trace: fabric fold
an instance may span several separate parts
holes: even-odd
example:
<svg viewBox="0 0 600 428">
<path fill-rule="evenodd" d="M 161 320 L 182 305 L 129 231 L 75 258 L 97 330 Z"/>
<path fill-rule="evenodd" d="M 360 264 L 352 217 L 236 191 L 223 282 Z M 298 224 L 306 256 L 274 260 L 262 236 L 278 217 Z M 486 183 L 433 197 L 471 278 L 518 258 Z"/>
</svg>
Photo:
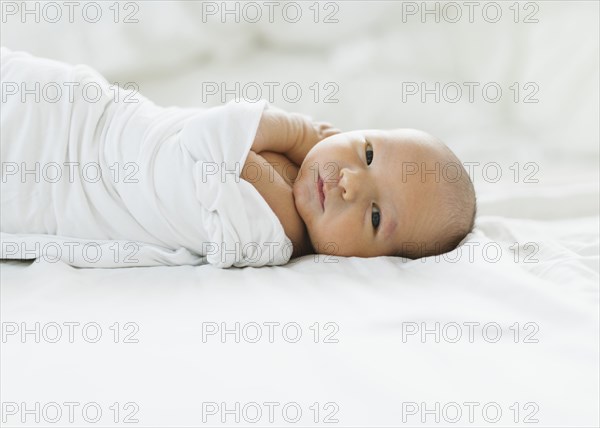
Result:
<svg viewBox="0 0 600 428">
<path fill-rule="evenodd" d="M 209 263 L 217 267 L 278 265 L 288 262 L 292 252 L 292 246 L 275 214 L 253 186 L 239 176 L 254 139 L 262 113 L 270 105 L 264 100 L 253 103 L 235 99 L 222 106 L 204 109 L 198 108 L 161 107 L 134 91 L 112 86 L 96 71 L 85 65 L 73 66 L 2 47 L 1 77 L 3 85 L 1 121 L 2 137 L 1 258 L 57 258 L 73 266 L 91 267 L 147 266 Z M 57 101 L 49 102 L 43 88 L 64 90 Z M 86 244 L 102 253 L 98 258 L 81 253 Z M 42 97 L 38 100 L 25 91 L 39 87 Z M 122 258 L 125 247 L 129 248 L 127 262 Z"/>
</svg>

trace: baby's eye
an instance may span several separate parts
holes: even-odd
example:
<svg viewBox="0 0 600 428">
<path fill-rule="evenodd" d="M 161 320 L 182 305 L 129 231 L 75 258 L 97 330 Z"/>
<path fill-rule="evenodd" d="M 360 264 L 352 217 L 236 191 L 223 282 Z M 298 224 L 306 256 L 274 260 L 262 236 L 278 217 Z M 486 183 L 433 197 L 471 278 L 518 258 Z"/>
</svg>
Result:
<svg viewBox="0 0 600 428">
<path fill-rule="evenodd" d="M 379 209 L 374 205 L 373 204 L 372 211 L 372 224 L 374 229 L 377 229 L 380 223 L 381 217 Z"/>
<path fill-rule="evenodd" d="M 367 143 L 366 148 L 366 157 L 367 165 L 370 165 L 373 159 L 373 152 L 372 145 L 369 143 Z"/>
</svg>

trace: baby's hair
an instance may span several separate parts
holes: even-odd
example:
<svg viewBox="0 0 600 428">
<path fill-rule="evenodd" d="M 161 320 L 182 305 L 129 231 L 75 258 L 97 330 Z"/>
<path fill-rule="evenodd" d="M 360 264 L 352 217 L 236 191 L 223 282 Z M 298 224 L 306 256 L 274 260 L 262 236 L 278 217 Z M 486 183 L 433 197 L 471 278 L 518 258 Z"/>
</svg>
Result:
<svg viewBox="0 0 600 428">
<path fill-rule="evenodd" d="M 443 220 L 439 226 L 440 231 L 434 242 L 406 243 L 396 256 L 414 259 L 438 255 L 454 250 L 474 228 L 477 209 L 476 196 L 473 183 L 463 165 L 453 152 L 442 142 L 434 137 L 435 141 L 441 145 L 448 156 L 448 164 L 458 168 L 458 175 L 451 180 L 444 176 L 440 182 L 443 188 L 439 195 L 439 214 Z"/>
<path fill-rule="evenodd" d="M 428 255 L 435 255 L 448 252 L 454 250 L 468 234 L 472 232 L 474 227 L 477 208 L 476 197 L 472 181 L 467 172 L 459 161 L 458 163 L 461 168 L 460 178 L 454 183 L 447 183 L 447 191 L 443 193 L 441 206 L 445 207 L 444 212 L 446 220 L 443 225 L 443 229 L 439 241 L 439 252 L 435 251 Z"/>
</svg>

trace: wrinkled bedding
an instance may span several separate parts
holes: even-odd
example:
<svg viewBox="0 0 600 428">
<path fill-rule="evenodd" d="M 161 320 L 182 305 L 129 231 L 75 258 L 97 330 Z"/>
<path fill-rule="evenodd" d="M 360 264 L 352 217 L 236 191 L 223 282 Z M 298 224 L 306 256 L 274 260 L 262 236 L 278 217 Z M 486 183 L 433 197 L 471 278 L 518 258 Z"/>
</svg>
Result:
<svg viewBox="0 0 600 428">
<path fill-rule="evenodd" d="M 462 426 L 469 426 L 466 402 L 479 403 L 474 414 L 474 426 L 524 426 L 522 418 L 528 415 L 545 427 L 593 427 L 598 422 L 598 215 L 535 220 L 482 215 L 470 240 L 473 258 L 467 254 L 407 262 L 396 258 L 373 259 L 304 256 L 280 267 L 215 270 L 211 266 L 79 270 L 62 263 L 4 262 L 1 266 L 1 308 L 4 322 L 97 322 L 106 337 L 93 345 L 76 336 L 75 343 L 19 342 L 21 330 L 9 337 L 1 349 L 4 401 L 17 402 L 71 400 L 99 402 L 104 409 L 114 402 L 135 402 L 140 407 L 137 416 L 144 426 L 202 426 L 202 403 L 226 403 L 233 410 L 236 402 L 277 402 L 281 404 L 274 416 L 277 426 L 287 426 L 280 411 L 284 404 L 294 402 L 303 409 L 302 426 L 315 426 L 310 408 L 316 401 L 321 406 L 321 418 L 335 409 L 322 407 L 325 403 L 335 403 L 337 426 L 437 426 L 433 414 L 421 423 L 421 412 L 407 417 L 401 403 L 462 403 Z M 113 343 L 112 325 L 135 322 L 137 343 Z M 480 409 L 489 403 L 502 409 L 502 417 L 495 423 L 487 423 Z M 205 426 L 237 426 L 233 414 L 221 422 L 221 412 L 207 416 Z M 580 201 L 589 201 L 588 208 L 598 201 L 597 189 L 592 193 L 581 188 Z M 287 335 L 295 340 L 297 327 L 303 336 L 296 343 L 284 340 L 283 326 L 297 324 Z M 519 259 L 515 262 L 514 242 L 535 243 L 533 248 L 521 248 Z M 524 207 L 522 201 L 497 198 L 494 203 Z M 511 406 L 518 402 L 520 423 L 514 424 Z M 275 325 L 272 343 L 265 322 Z M 270 426 L 265 412 L 257 426 Z M 261 337 L 256 343 L 255 323 L 261 327 Z M 220 334 L 227 328 L 230 332 L 223 344 Z M 495 244 L 504 254 L 496 260 Z M 474 325 L 471 343 L 467 326 Z M 423 343 L 421 335 L 427 328 L 430 332 Z M 315 344 L 315 327 L 320 334 Z M 460 326 L 460 339 L 454 326 Z"/>
</svg>

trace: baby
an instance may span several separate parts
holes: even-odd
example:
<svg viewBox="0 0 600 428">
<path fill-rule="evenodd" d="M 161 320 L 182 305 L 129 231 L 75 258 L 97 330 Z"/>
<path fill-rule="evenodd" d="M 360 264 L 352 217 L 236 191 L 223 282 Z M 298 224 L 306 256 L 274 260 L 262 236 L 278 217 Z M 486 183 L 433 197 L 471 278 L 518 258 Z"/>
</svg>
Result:
<svg viewBox="0 0 600 428">
<path fill-rule="evenodd" d="M 327 123 L 313 123 L 303 115 L 291 114 L 274 108 L 263 112 L 256 137 L 241 176 L 247 180 L 248 168 L 264 168 L 264 174 L 253 174 L 250 180 L 278 217 L 294 246 L 292 257 L 313 253 L 360 257 L 399 256 L 413 259 L 448 252 L 455 248 L 473 228 L 476 210 L 476 200 L 473 184 L 461 163 L 450 149 L 436 138 L 424 132 L 412 129 L 351 131 L 342 133 Z"/>
<path fill-rule="evenodd" d="M 162 108 L 135 91 L 114 89 L 99 72 L 86 65 L 72 65 L 1 47 L 2 107 L 0 111 L 2 174 L 0 198 L 0 258 L 54 258 L 81 267 L 150 266 L 212 263 L 217 267 L 279 265 L 291 258 L 313 253 L 366 257 L 393 255 L 415 258 L 446 252 L 454 248 L 472 230 L 475 212 L 473 184 L 459 161 L 447 147 L 429 134 L 414 130 L 340 132 L 327 123 L 315 122 L 301 114 L 284 112 L 262 100 L 253 104 L 239 99 L 211 109 Z M 85 88 L 96 88 L 93 98 Z M 223 175 L 213 174 L 220 165 Z"/>
</svg>

